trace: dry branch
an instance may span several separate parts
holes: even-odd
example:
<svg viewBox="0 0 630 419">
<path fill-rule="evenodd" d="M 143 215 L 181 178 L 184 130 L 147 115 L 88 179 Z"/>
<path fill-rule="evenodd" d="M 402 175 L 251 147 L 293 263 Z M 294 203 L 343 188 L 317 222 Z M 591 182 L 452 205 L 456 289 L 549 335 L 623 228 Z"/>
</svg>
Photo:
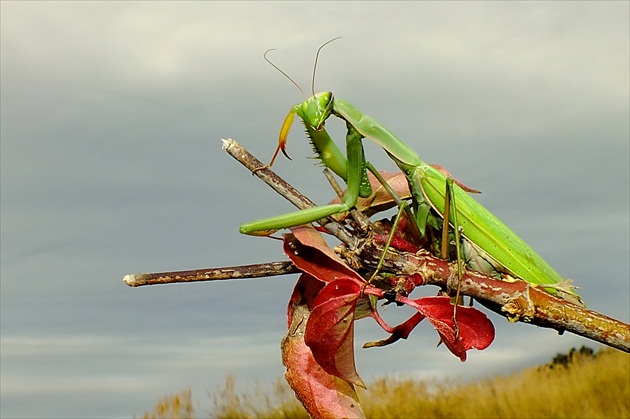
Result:
<svg viewBox="0 0 630 419">
<path fill-rule="evenodd" d="M 461 293 L 475 299 L 489 309 L 513 322 L 518 321 L 556 330 L 561 333 L 567 331 L 630 353 L 630 325 L 609 317 L 548 293 L 542 287 L 538 287 L 521 280 L 510 282 L 499 280 L 467 269 L 462 279 Z M 443 289 L 455 289 L 457 278 L 455 265 L 431 255 L 424 250 L 414 254 L 392 250 L 388 252 L 383 265 L 383 270 L 406 276 L 417 274 L 423 279 L 423 285 L 436 285 Z M 352 260 L 354 265 L 359 261 L 367 268 L 374 268 L 382 255 L 383 247 L 367 240 L 358 252 L 350 249 L 343 251 L 341 256 L 348 260 Z"/>
</svg>

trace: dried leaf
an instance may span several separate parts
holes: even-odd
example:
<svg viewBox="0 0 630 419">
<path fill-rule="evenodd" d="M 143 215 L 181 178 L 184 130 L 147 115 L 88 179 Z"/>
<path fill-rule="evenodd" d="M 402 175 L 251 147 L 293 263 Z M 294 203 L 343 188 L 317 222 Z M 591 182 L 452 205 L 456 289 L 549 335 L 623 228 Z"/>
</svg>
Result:
<svg viewBox="0 0 630 419">
<path fill-rule="evenodd" d="M 385 211 L 396 206 L 396 202 L 380 183 L 372 174 L 368 172 L 368 176 L 373 192 L 368 198 L 358 198 L 356 205 L 357 209 L 369 217 L 379 212 Z M 390 172 L 378 171 L 387 182 L 394 192 L 402 199 L 406 199 L 411 197 L 409 190 L 408 183 L 403 172 Z M 341 213 L 333 215 L 336 220 L 341 221 L 346 218 L 348 213 Z M 341 199 L 337 197 L 329 203 L 336 204 L 341 203 Z"/>
<path fill-rule="evenodd" d="M 443 174 L 447 177 L 453 178 L 454 182 L 461 188 L 468 193 L 479 194 L 482 192 L 480 191 L 475 189 L 467 186 L 460 182 L 451 175 L 448 171 L 448 170 L 441 166 L 436 164 L 430 164 L 430 166 L 431 166 Z"/>
</svg>

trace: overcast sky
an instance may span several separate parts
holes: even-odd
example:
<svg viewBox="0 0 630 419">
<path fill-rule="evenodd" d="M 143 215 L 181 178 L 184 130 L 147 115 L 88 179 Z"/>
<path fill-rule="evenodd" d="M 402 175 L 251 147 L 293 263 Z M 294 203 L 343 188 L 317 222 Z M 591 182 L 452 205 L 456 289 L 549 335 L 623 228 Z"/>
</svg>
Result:
<svg viewBox="0 0 630 419">
<path fill-rule="evenodd" d="M 589 308 L 629 322 L 629 4 L 625 2 L 440 3 L 434 2 L 341 3 L 1 2 L 1 384 L 3 417 L 129 417 L 152 407 L 161 395 L 189 387 L 207 407 L 206 390 L 214 391 L 230 372 L 242 386 L 270 382 L 283 374 L 279 345 L 286 324 L 285 311 L 296 277 L 130 288 L 121 281 L 124 274 L 238 265 L 284 259 L 278 241 L 238 235 L 239 223 L 288 211 L 292 208 L 221 150 L 220 138 L 234 137 L 265 162 L 271 156 L 284 115 L 302 97 L 295 87 L 261 59 L 265 49 L 277 48 L 270 57 L 308 91 L 316 47 L 336 36 L 344 37 L 322 51 L 315 90 L 330 90 L 379 120 L 429 162 L 441 164 L 465 184 L 483 191 L 480 201 L 520 235 L 565 277 L 573 278 Z M 583 338 L 506 321 L 490 313 L 498 331 L 495 342 L 483 352 L 471 352 L 466 364 L 449 354 L 428 325 L 421 325 L 409 339 L 383 349 L 360 350 L 361 343 L 385 337 L 369 319 L 357 323 L 357 370 L 367 382 L 380 375 L 401 373 L 424 377 L 484 376 L 538 363 L 578 345 L 599 346 Z M 312 156 L 300 126 L 294 128 L 288 147 L 294 161 L 279 158 L 276 171 L 317 202 L 325 203 L 332 194 Z M 367 145 L 368 158 L 380 169 L 395 168 L 381 149 Z M 343 135 L 343 124 L 329 122 L 336 139 Z"/>
</svg>

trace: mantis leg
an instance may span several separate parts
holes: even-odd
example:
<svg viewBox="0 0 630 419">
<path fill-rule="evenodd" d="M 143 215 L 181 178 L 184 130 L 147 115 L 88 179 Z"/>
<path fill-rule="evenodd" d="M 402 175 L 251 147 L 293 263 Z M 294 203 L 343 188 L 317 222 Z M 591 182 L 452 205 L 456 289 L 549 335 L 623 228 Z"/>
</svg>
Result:
<svg viewBox="0 0 630 419">
<path fill-rule="evenodd" d="M 400 206 L 397 215 L 393 224 L 389 235 L 380 258 L 374 271 L 369 278 L 368 283 L 372 283 L 372 282 L 380 270 L 384 262 L 387 253 L 391 245 L 393 239 L 398 228 L 399 223 L 403 214 L 408 206 L 406 202 L 402 201 L 402 206 Z"/>
<path fill-rule="evenodd" d="M 340 212 L 344 212 L 349 210 L 356 205 L 363 176 L 365 172 L 365 158 L 362 143 L 362 135 L 348 124 L 348 130 L 346 138 L 348 166 L 347 175 L 347 188 L 342 200 L 342 204 L 333 204 L 301 210 L 282 215 L 257 220 L 242 224 L 239 229 L 242 234 L 257 235 L 267 235 L 274 231 L 281 229 L 314 222 Z"/>
<path fill-rule="evenodd" d="M 452 217 L 452 222 L 454 229 L 456 251 L 457 275 L 458 280 L 456 293 L 454 298 L 453 321 L 457 336 L 459 332 L 456 319 L 457 309 L 460 302 L 460 294 L 463 275 L 463 255 L 461 247 L 461 242 L 462 238 L 460 228 L 457 219 L 457 210 L 455 196 L 453 192 L 453 178 L 447 177 L 445 184 L 445 197 L 442 238 L 442 258 L 447 260 L 448 254 L 448 237 L 449 223 Z"/>
<path fill-rule="evenodd" d="M 415 217 L 408 203 L 399 197 L 397 193 L 393 190 L 389 184 L 381 175 L 371 163 L 366 162 L 367 168 L 374 176 L 393 199 L 396 203 L 399 209 L 383 251 L 375 270 L 370 277 L 368 282 L 370 283 L 378 273 L 381 268 L 398 226 L 403 213 L 405 213 L 410 221 L 409 225 L 412 226 L 414 237 L 419 238 L 421 235 L 417 225 L 415 222 Z"/>
</svg>

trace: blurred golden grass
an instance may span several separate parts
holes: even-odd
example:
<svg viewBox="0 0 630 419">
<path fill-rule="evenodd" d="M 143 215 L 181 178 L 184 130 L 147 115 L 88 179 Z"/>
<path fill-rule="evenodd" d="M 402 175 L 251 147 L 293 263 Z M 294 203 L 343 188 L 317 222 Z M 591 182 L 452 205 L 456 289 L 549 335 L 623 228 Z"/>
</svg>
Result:
<svg viewBox="0 0 630 419">
<path fill-rule="evenodd" d="M 391 378 L 380 379 L 369 386 L 369 394 L 362 402 L 366 415 L 371 418 L 407 418 L 412 417 L 435 418 L 455 417 L 464 418 L 630 418 L 630 355 L 618 351 L 606 350 L 598 352 L 594 357 L 588 354 L 575 356 L 566 366 L 558 363 L 529 368 L 506 376 L 499 376 L 465 384 L 448 382 L 424 382 Z"/>
<path fill-rule="evenodd" d="M 183 390 L 178 393 L 165 396 L 158 400 L 158 402 L 153 410 L 143 414 L 143 419 L 165 418 L 176 419 L 185 419 L 193 417 L 194 409 L 192 401 L 191 390 L 187 389 L 188 390 Z"/>
<path fill-rule="evenodd" d="M 550 364 L 529 368 L 507 375 L 481 379 L 475 382 L 465 383 L 453 381 L 422 381 L 408 378 L 386 377 L 378 379 L 368 385 L 368 390 L 360 393 L 361 403 L 368 418 L 625 418 L 630 418 L 630 355 L 611 349 L 602 350 L 594 354 L 589 348 L 573 349 L 566 355 L 558 355 Z M 215 418 L 309 418 L 283 379 L 278 379 L 271 387 L 257 383 L 251 392 L 239 393 L 235 388 L 233 377 L 227 376 L 225 386 L 210 395 L 213 405 L 207 416 Z M 195 417 L 188 390 L 188 406 L 185 392 L 162 398 L 153 412 L 145 413 L 144 418 L 190 418 Z"/>
</svg>

